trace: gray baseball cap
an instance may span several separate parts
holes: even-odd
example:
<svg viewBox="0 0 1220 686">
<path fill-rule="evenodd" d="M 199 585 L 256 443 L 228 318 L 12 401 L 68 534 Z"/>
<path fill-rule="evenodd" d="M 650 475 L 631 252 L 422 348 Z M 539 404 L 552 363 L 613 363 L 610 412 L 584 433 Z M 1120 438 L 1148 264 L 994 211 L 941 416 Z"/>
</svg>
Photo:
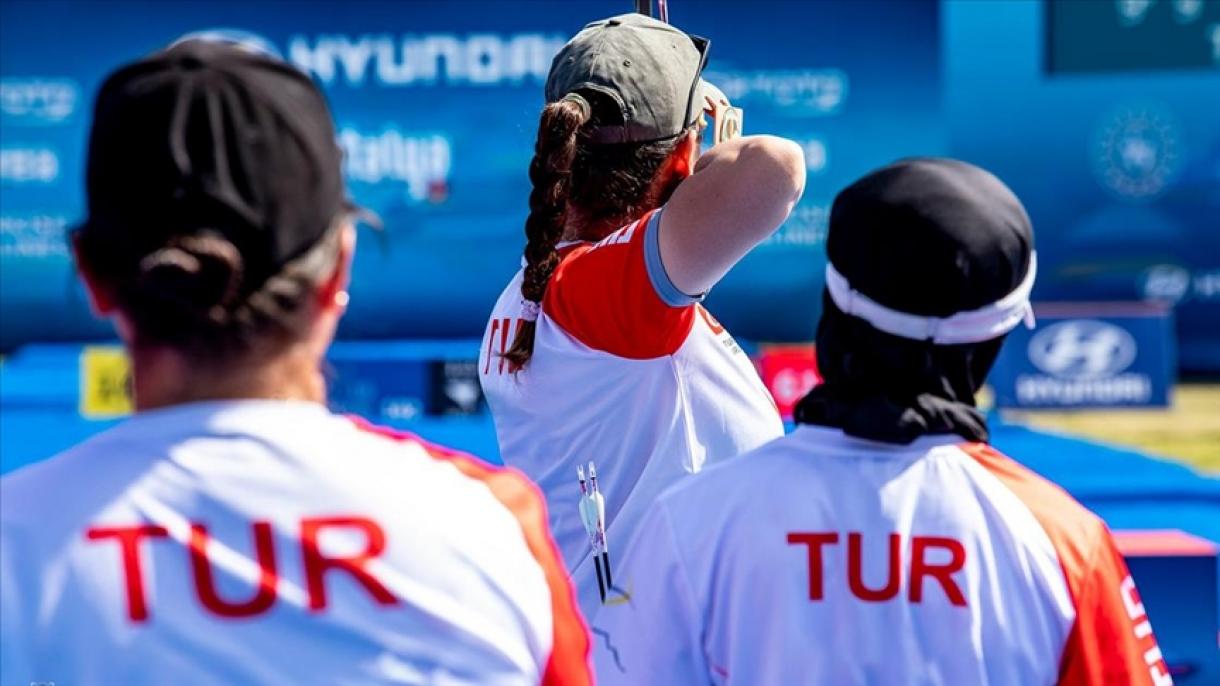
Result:
<svg viewBox="0 0 1220 686">
<path fill-rule="evenodd" d="M 589 90 L 604 94 L 619 104 L 622 112 L 623 125 L 602 126 L 592 133 L 591 139 L 599 143 L 635 143 L 656 141 L 676 137 L 696 121 L 703 111 L 703 83 L 700 77 L 706 62 L 709 41 L 686 33 L 668 24 L 642 14 L 632 13 L 593 22 L 587 25 L 561 49 L 554 59 L 545 88 L 547 103 L 554 102 L 573 92 Z"/>
</svg>

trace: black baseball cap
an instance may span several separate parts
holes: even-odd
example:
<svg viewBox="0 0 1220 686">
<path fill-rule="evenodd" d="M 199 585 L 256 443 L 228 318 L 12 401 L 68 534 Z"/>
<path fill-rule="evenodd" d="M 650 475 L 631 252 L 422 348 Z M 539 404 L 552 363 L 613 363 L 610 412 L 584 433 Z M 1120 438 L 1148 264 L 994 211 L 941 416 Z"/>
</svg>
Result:
<svg viewBox="0 0 1220 686">
<path fill-rule="evenodd" d="M 608 96 L 620 107 L 623 125 L 603 125 L 591 134 L 597 143 L 642 143 L 672 138 L 682 133 L 698 119 L 704 109 L 702 72 L 706 62 L 710 42 L 706 39 L 689 35 L 670 25 L 642 14 L 632 13 L 589 23 L 559 51 L 554 59 L 545 88 L 546 102 L 556 102 L 571 93 L 589 90 Z"/>
<path fill-rule="evenodd" d="M 236 245 L 243 258 L 242 292 L 253 292 L 287 263 L 310 249 L 352 205 L 346 199 L 341 170 L 342 157 L 325 97 L 308 76 L 281 60 L 233 42 L 189 38 L 113 72 L 98 91 L 88 149 L 87 176 L 88 214 L 77 235 L 107 257 L 105 264 L 90 265 L 115 277 L 133 274 L 141 259 L 177 238 L 209 230 Z"/>
</svg>

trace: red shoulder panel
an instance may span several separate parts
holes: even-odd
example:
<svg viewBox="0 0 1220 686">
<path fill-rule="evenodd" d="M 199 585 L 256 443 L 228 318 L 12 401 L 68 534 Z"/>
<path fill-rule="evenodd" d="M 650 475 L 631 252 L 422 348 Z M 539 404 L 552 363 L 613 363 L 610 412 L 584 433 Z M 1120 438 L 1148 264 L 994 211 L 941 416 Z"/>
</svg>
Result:
<svg viewBox="0 0 1220 686">
<path fill-rule="evenodd" d="M 491 492 L 517 519 L 530 551 L 544 572 L 550 591 L 553 619 L 553 637 L 552 650 L 541 682 L 543 686 L 585 686 L 593 683 L 589 660 L 590 647 L 587 628 L 578 608 L 568 574 L 547 525 L 547 513 L 544 498 L 535 485 L 519 471 L 510 468 L 496 467 L 468 454 L 428 442 L 411 433 L 378 426 L 358 417 L 350 418 L 361 430 L 394 440 L 418 444 L 433 458 L 451 463 L 464 475 L 484 483 Z"/>
<path fill-rule="evenodd" d="M 649 277 L 645 259 L 644 242 L 650 214 L 615 232 L 596 245 L 579 247 L 566 254 L 551 278 L 543 304 L 544 312 L 569 334 L 591 348 L 629 359 L 650 359 L 672 354 L 684 343 L 694 323 L 694 306 L 672 307 L 660 299 Z"/>
<path fill-rule="evenodd" d="M 969 444 L 961 448 L 1009 488 L 1031 511 L 1050 539 L 1058 555 L 1077 614 L 1061 658 L 1059 685 L 1082 686 L 1151 684 L 1161 686 L 1172 683 L 1134 583 L 1108 529 L 1100 519 L 1077 502 L 1062 489 L 985 444 Z"/>
</svg>

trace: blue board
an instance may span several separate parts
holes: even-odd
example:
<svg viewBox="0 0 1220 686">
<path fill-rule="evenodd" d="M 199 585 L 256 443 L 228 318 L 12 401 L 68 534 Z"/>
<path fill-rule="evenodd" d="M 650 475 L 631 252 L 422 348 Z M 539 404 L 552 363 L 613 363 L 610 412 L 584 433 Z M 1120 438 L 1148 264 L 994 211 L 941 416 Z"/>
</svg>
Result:
<svg viewBox="0 0 1220 686">
<path fill-rule="evenodd" d="M 82 214 L 83 149 L 93 95 L 106 71 L 192 31 L 221 31 L 260 43 L 314 75 L 330 98 L 347 158 L 347 176 L 354 199 L 383 217 L 386 231 L 361 235 L 351 307 L 340 334 L 348 339 L 479 336 L 493 302 L 518 265 L 529 188 L 526 174 L 550 59 L 566 39 L 590 20 L 631 10 L 627 0 L 547 2 L 263 2 L 4 2 L 0 7 L 0 114 L 4 160 L 0 176 L 0 351 L 34 340 L 85 340 L 108 336 L 108 328 L 91 319 L 70 271 L 64 233 Z M 761 339 L 808 339 L 816 323 L 828 205 L 836 190 L 869 169 L 903 155 L 945 153 L 940 115 L 938 7 L 933 0 L 841 1 L 772 4 L 672 2 L 671 21 L 712 41 L 708 74 L 745 112 L 746 129 L 789 136 L 804 145 L 809 163 L 809 189 L 791 221 L 716 289 L 710 305 L 742 337 Z"/>
<path fill-rule="evenodd" d="M 1175 376 L 1172 320 L 1167 307 L 1138 303 L 1132 305 L 1062 304 L 1037 306 L 1037 325 L 1034 330 L 1016 329 L 1007 339 L 995 366 L 988 377 L 988 383 L 994 388 L 996 406 L 1010 408 L 1061 408 L 1168 407 Z"/>
<path fill-rule="evenodd" d="M 1036 226 L 1042 271 L 1036 295 L 1041 300 L 1156 300 L 1173 304 L 1183 369 L 1220 371 L 1220 68 L 1216 59 L 1215 3 L 1149 3 L 889 0 L 752 3 L 677 1 L 670 10 L 675 24 L 713 39 L 708 73 L 746 112 L 746 129 L 790 136 L 804 145 L 809 166 L 809 188 L 791 220 L 717 286 L 708 303 L 737 335 L 758 340 L 808 340 L 816 323 L 828 208 L 835 191 L 871 168 L 905 155 L 952 154 L 993 169 L 1024 198 Z M 35 340 L 88 340 L 107 336 L 108 328 L 91 320 L 70 271 L 63 233 L 81 215 L 83 146 L 93 92 L 107 70 L 188 32 L 225 29 L 258 41 L 315 75 L 333 103 L 354 197 L 384 218 L 387 230 L 362 235 L 352 307 L 340 334 L 348 338 L 477 337 L 492 302 L 517 265 L 528 187 L 525 174 L 550 55 L 584 22 L 631 8 L 621 0 L 412 2 L 37 2 L 10 0 L 0 8 L 0 351 Z"/>
<path fill-rule="evenodd" d="M 950 2 L 943 5 L 945 106 L 952 154 L 993 170 L 1021 196 L 1033 219 L 1040 262 L 1036 299 L 1044 301 L 1158 301 L 1174 306 L 1181 369 L 1196 372 L 1220 370 L 1220 33 L 1220 3 L 1049 0 L 1047 1 Z"/>
</svg>

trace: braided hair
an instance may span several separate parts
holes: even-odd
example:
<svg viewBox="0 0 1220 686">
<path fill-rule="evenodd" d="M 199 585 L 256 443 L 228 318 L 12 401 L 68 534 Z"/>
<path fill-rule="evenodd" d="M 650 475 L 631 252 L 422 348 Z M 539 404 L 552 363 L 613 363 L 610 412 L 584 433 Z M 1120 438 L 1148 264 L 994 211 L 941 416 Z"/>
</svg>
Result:
<svg viewBox="0 0 1220 686">
<path fill-rule="evenodd" d="M 622 124 L 622 112 L 617 103 L 597 91 L 581 91 L 549 104 L 543 108 L 529 174 L 533 188 L 529 198 L 530 212 L 525 224 L 527 243 L 524 250 L 525 266 L 521 291 L 523 300 L 540 307 L 551 276 L 561 260 L 556 249 L 567 225 L 619 228 L 665 202 L 678 181 L 658 189 L 654 181 L 661 168 L 681 142 L 683 137 L 641 143 L 597 144 L 590 142 L 588 132 L 602 125 Z M 510 348 L 503 355 L 513 371 L 520 371 L 532 356 L 537 323 L 528 316 L 519 328 Z M 580 235 L 582 239 L 601 239 L 602 235 Z"/>
<path fill-rule="evenodd" d="M 541 304 L 551 275 L 560 262 L 556 247 L 563 234 L 568 208 L 567 200 L 573 163 L 577 152 L 577 133 L 591 118 L 590 106 L 576 98 L 565 98 L 549 104 L 543 109 L 535 145 L 535 153 L 529 168 L 529 177 L 533 187 L 529 198 L 530 212 L 525 224 L 527 242 L 524 253 L 526 263 L 521 290 L 522 296 L 528 302 Z M 521 369 L 533 354 L 536 321 L 527 319 L 519 329 L 510 349 L 504 355 L 515 371 Z"/>
</svg>

